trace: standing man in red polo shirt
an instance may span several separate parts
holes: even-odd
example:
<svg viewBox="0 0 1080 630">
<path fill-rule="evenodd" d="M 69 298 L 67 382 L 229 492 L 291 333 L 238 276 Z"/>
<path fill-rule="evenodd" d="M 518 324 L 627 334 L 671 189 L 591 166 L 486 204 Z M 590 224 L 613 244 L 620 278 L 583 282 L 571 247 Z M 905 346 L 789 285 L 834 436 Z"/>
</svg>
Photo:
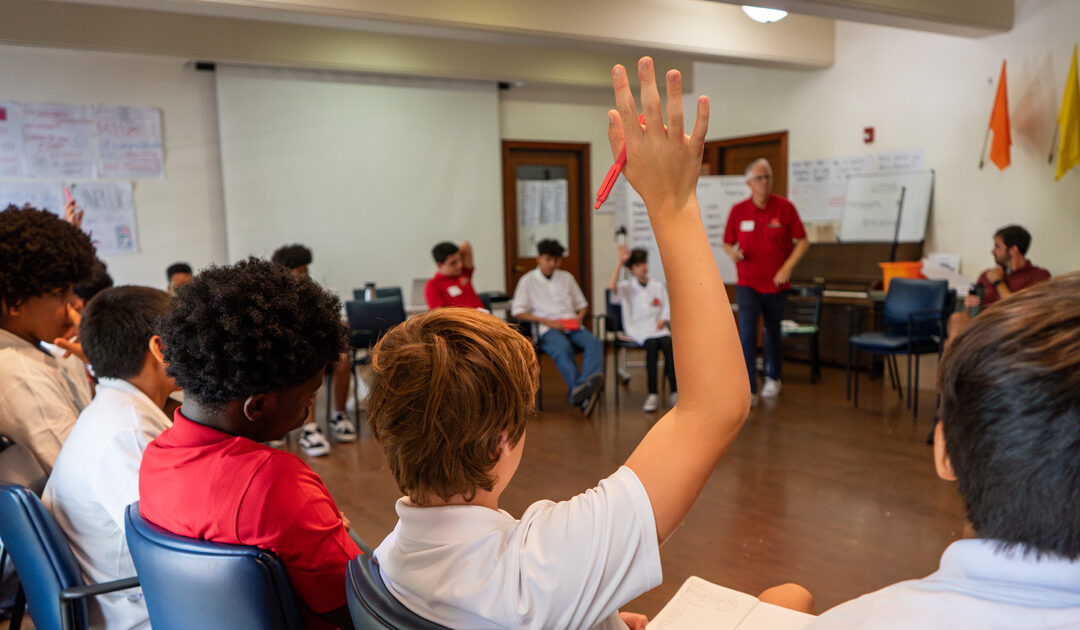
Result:
<svg viewBox="0 0 1080 630">
<path fill-rule="evenodd" d="M 427 283 L 425 289 L 425 299 L 430 309 L 449 306 L 481 309 L 483 305 L 472 284 L 471 279 L 474 272 L 471 244 L 467 240 L 459 246 L 450 242 L 440 242 L 433 248 L 432 253 L 438 271 Z"/>
<path fill-rule="evenodd" d="M 746 171 L 747 182 L 752 192 L 751 197 L 733 206 L 728 218 L 723 247 L 736 263 L 738 278 L 736 292 L 739 320 L 740 337 L 752 392 L 752 406 L 758 404 L 759 398 L 755 368 L 758 317 L 764 317 L 764 350 L 765 382 L 760 395 L 769 399 L 779 394 L 782 361 L 780 323 L 792 271 L 809 247 L 805 231 L 794 205 L 786 199 L 772 194 L 773 176 L 770 164 L 763 158 L 750 163 Z"/>
</svg>

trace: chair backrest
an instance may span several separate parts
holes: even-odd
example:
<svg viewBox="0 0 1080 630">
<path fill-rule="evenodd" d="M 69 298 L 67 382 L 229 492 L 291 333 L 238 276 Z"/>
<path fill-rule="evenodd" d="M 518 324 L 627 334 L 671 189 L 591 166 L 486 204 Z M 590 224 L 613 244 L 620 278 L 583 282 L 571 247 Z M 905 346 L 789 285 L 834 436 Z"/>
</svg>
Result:
<svg viewBox="0 0 1080 630">
<path fill-rule="evenodd" d="M 909 315 L 913 313 L 935 311 L 939 314 L 938 321 L 944 311 L 948 288 L 947 281 L 901 278 L 894 278 L 890 283 L 884 306 L 883 325 L 887 331 L 906 331 L 909 324 Z M 923 318 L 922 324 L 916 326 L 916 333 L 929 334 L 939 331 L 940 326 L 937 321 L 928 316 Z"/>
<path fill-rule="evenodd" d="M 406 316 L 402 300 L 398 297 L 384 297 L 367 301 L 357 300 L 346 302 L 346 311 L 349 327 L 353 333 L 354 343 L 358 341 L 367 346 L 373 345 L 390 328 L 405 321 Z"/>
<path fill-rule="evenodd" d="M 422 618 L 399 602 L 387 589 L 380 575 L 378 563 L 373 556 L 360 555 L 350 561 L 347 566 L 347 599 L 354 630 L 445 630 L 445 627 Z"/>
<path fill-rule="evenodd" d="M 274 553 L 254 547 L 208 542 L 175 535 L 143 519 L 135 502 L 127 507 L 125 518 L 126 538 L 145 598 L 152 627 L 156 630 L 239 628 L 255 630 L 282 630 L 301 627 L 302 622 L 294 593 L 283 565 Z"/>
<path fill-rule="evenodd" d="M 25 446 L 13 443 L 5 436 L 0 436 L 0 483 L 28 487 L 38 498 L 42 495 L 48 476 L 32 453 Z"/>
<path fill-rule="evenodd" d="M 430 278 L 416 278 L 412 280 L 409 304 L 411 306 L 427 306 L 426 297 L 426 285 Z"/>
<path fill-rule="evenodd" d="M 0 487 L 0 536 L 13 562 L 25 593 L 27 605 L 37 630 L 60 630 L 65 627 L 61 619 L 60 592 L 66 588 L 85 585 L 76 560 L 61 530 L 35 494 L 23 485 L 3 483 Z M 71 605 L 75 616 L 73 628 L 82 629 L 87 627 L 88 612 L 86 600 L 78 600 Z"/>
<path fill-rule="evenodd" d="M 785 303 L 783 319 L 788 319 L 803 325 L 809 325 L 820 326 L 821 307 L 823 299 L 823 288 L 819 286 L 802 286 L 791 288 Z"/>
<path fill-rule="evenodd" d="M 609 289 L 605 289 L 605 301 L 606 309 L 604 317 L 605 333 L 616 333 L 624 331 L 623 324 L 621 303 L 617 300 L 613 301 L 613 292 Z"/>
<path fill-rule="evenodd" d="M 387 287 L 375 287 L 375 298 L 395 297 L 399 299 L 403 299 L 403 293 L 401 287 L 395 286 L 391 286 Z M 353 299 L 358 301 L 363 300 L 366 290 L 365 288 L 353 288 Z"/>
</svg>

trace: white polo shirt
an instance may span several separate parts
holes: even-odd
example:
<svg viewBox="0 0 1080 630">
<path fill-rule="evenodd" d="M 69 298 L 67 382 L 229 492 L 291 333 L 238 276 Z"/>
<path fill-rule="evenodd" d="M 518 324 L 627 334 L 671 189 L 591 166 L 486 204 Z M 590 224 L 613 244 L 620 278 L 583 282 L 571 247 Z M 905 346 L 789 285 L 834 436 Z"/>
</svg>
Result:
<svg viewBox="0 0 1080 630">
<path fill-rule="evenodd" d="M 53 515 L 69 542 L 82 572 L 89 583 L 98 583 L 135 576 L 135 570 L 126 544 L 124 524 L 124 511 L 127 505 L 139 499 L 138 474 L 143 452 L 148 444 L 171 424 L 169 418 L 141 391 L 128 381 L 103 377 L 98 383 L 96 397 L 82 412 L 61 451 L 43 494 L 43 502 Z M 91 627 L 105 627 L 111 629 L 149 628 L 148 615 L 141 591 L 136 588 L 99 596 L 91 602 Z"/>
<path fill-rule="evenodd" d="M 25 446 L 31 451 L 46 472 L 50 472 L 62 445 L 81 410 L 90 403 L 92 392 L 83 364 L 73 356 L 65 359 L 29 342 L 6 330 L 0 328 L 0 433 Z"/>
<path fill-rule="evenodd" d="M 987 630 L 1080 629 L 1080 562 L 1045 556 L 1040 559 L 1017 548 L 1007 552 L 998 551 L 996 541 L 984 539 L 969 539 L 954 542 L 944 551 L 938 571 L 922 579 L 900 582 L 830 609 L 808 625 L 806 630 L 870 628 L 877 630 L 928 628 Z"/>
<path fill-rule="evenodd" d="M 619 282 L 613 297 L 621 306 L 624 334 L 640 345 L 650 338 L 669 336 L 670 332 L 666 327 L 658 329 L 656 324 L 660 321 L 670 321 L 670 305 L 667 291 L 664 284 L 654 279 L 648 279 L 644 286 L 633 277 Z"/>
<path fill-rule="evenodd" d="M 656 530 L 650 500 L 634 472 L 624 466 L 594 488 L 563 502 L 539 501 L 528 508 L 519 522 L 504 511 L 477 506 L 414 507 L 405 497 L 397 501 L 398 524 L 374 552 L 387 588 L 400 602 L 421 616 L 451 628 L 526 628 L 626 630 L 617 613 L 619 606 L 663 582 Z"/>
<path fill-rule="evenodd" d="M 576 319 L 578 311 L 588 306 L 588 302 L 573 275 L 563 270 L 555 270 L 550 279 L 537 268 L 522 276 L 516 287 L 511 304 L 511 316 L 516 316 L 526 313 L 545 319 Z M 538 335 L 544 335 L 550 328 L 546 326 L 539 325 Z"/>
</svg>

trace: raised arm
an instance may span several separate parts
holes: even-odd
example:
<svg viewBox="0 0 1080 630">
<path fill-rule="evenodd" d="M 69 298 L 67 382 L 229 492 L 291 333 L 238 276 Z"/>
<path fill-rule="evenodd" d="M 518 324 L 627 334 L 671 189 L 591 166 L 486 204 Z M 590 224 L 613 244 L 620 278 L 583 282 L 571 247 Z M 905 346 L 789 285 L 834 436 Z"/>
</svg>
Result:
<svg viewBox="0 0 1080 630">
<path fill-rule="evenodd" d="M 614 293 L 617 289 L 620 271 L 630 256 L 630 252 L 623 244 L 617 247 L 617 261 L 611 277 L 608 284 L 608 289 Z"/>
<path fill-rule="evenodd" d="M 679 384 L 679 402 L 647 434 L 626 462 L 643 484 L 653 507 L 659 541 L 664 542 L 681 523 L 713 470 L 735 438 L 749 410 L 750 394 L 737 331 L 723 283 L 705 233 L 695 192 L 709 116 L 708 98 L 698 97 L 697 118 L 691 135 L 684 135 L 680 72 L 673 70 L 666 74 L 667 126 L 665 130 L 652 60 L 645 56 L 638 63 L 645 128 L 641 128 L 624 67 L 618 65 L 612 70 L 617 110 L 609 112 L 609 138 L 614 155 L 625 144 L 628 152 L 624 175 L 645 202 L 660 251 L 670 295 L 675 367 Z"/>
<path fill-rule="evenodd" d="M 466 268 L 473 269 L 474 267 L 473 253 L 470 241 L 463 241 L 459 246 L 459 251 L 461 255 L 463 266 Z"/>
</svg>

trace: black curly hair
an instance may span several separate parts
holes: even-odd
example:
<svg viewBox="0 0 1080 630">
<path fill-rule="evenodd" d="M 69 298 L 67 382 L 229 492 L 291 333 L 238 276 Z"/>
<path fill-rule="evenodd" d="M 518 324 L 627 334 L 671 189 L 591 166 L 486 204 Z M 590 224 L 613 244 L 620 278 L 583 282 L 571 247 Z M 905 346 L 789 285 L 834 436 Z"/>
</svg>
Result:
<svg viewBox="0 0 1080 630">
<path fill-rule="evenodd" d="M 114 281 L 108 272 L 105 263 L 99 259 L 96 259 L 89 279 L 73 286 L 74 291 L 83 302 L 88 302 L 101 291 L 114 286 Z"/>
<path fill-rule="evenodd" d="M 27 206 L 10 205 L 0 213 L 0 299 L 7 305 L 17 305 L 28 299 L 84 282 L 90 278 L 96 258 L 94 248 L 88 236 L 78 228 L 50 212 Z"/>
<path fill-rule="evenodd" d="M 180 299 L 174 298 L 175 309 L 163 318 L 160 333 L 164 343 L 167 372 L 192 400 L 212 408 L 221 409 L 226 403 L 256 394 L 276 391 L 301 384 L 337 360 L 347 347 L 338 298 L 307 277 L 293 274 L 283 266 L 253 257 L 230 266 L 211 266 L 200 272 L 185 289 Z"/>
<path fill-rule="evenodd" d="M 310 249 L 300 244 L 293 244 L 280 247 L 272 254 L 271 261 L 277 264 L 283 265 L 289 269 L 294 269 L 311 264 L 313 260 L 313 256 Z"/>
</svg>

